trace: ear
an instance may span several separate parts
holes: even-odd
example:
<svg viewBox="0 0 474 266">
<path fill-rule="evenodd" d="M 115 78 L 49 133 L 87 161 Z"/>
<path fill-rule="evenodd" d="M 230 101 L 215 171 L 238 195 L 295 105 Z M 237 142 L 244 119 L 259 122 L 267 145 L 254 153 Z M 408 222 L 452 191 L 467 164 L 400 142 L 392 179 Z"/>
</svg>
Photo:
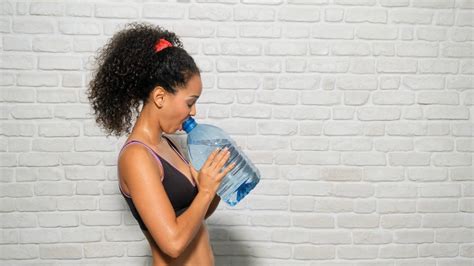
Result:
<svg viewBox="0 0 474 266">
<path fill-rule="evenodd" d="M 165 95 L 167 94 L 166 90 L 162 87 L 160 86 L 156 86 L 152 92 L 152 99 L 155 105 L 156 106 L 160 109 L 163 107 L 165 99 Z"/>
</svg>

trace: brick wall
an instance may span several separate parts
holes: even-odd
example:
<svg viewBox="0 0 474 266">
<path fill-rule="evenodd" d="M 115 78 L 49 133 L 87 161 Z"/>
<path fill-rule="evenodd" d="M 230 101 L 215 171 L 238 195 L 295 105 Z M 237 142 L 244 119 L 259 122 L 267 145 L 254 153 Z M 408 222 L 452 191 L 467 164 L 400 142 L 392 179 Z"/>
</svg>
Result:
<svg viewBox="0 0 474 266">
<path fill-rule="evenodd" d="M 204 90 L 198 105 L 198 121 L 219 125 L 230 133 L 262 171 L 262 181 L 252 194 L 233 209 L 222 205 L 208 221 L 217 265 L 404 265 L 471 266 L 474 255 L 473 115 L 473 51 L 474 1 L 466 0 L 202 0 L 162 2 L 142 1 L 1 1 L 0 6 L 1 135 L 0 144 L 0 261 L 6 265 L 57 265 L 88 264 L 143 265 L 151 262 L 147 243 L 130 213 L 117 188 L 116 158 L 124 139 L 108 138 L 94 123 L 85 94 L 95 51 L 125 23 L 140 20 L 158 24 L 177 33 L 202 70 Z M 178 135 L 177 140 L 183 142 L 184 136 Z"/>
</svg>

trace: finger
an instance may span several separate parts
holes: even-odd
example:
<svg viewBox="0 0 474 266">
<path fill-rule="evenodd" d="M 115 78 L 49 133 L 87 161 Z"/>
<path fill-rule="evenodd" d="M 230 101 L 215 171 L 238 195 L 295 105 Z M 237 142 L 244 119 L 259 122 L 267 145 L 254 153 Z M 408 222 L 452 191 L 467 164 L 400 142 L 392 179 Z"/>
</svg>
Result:
<svg viewBox="0 0 474 266">
<path fill-rule="evenodd" d="M 226 155 L 227 148 L 222 148 L 224 149 L 220 149 L 218 153 L 215 156 L 211 162 L 209 166 L 212 168 L 215 168 L 217 164 L 221 159 L 222 157 Z"/>
<path fill-rule="evenodd" d="M 235 167 L 236 163 L 234 162 L 228 165 L 228 166 L 224 168 L 222 172 L 220 173 L 218 179 L 219 177 L 219 179 L 224 177 Z"/>
<path fill-rule="evenodd" d="M 230 151 L 226 151 L 226 152 L 220 159 L 219 157 L 219 161 L 216 162 L 216 167 L 218 170 L 222 170 L 221 169 L 229 159 L 230 157 Z"/>
<path fill-rule="evenodd" d="M 220 150 L 220 148 L 216 148 L 209 156 L 203 165 L 204 166 L 201 168 L 206 168 L 210 166 L 216 156 Z"/>
<path fill-rule="evenodd" d="M 199 184 L 198 175 L 199 177 L 199 173 L 190 163 L 189 166 L 192 178 L 196 183 L 197 184 Z"/>
<path fill-rule="evenodd" d="M 195 180 L 198 176 L 198 172 L 190 163 L 189 166 L 191 173 L 192 176 Z"/>
</svg>

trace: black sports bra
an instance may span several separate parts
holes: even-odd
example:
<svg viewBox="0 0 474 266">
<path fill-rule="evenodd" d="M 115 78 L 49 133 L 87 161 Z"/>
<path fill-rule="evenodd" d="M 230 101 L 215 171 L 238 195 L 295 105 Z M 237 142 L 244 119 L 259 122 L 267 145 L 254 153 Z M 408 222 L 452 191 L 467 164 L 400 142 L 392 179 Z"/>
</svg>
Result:
<svg viewBox="0 0 474 266">
<path fill-rule="evenodd" d="M 122 152 L 125 147 L 133 143 L 138 143 L 143 145 L 150 150 L 161 166 L 163 171 L 162 183 L 175 212 L 176 216 L 177 217 L 183 213 L 189 206 L 197 195 L 198 190 L 195 184 L 190 180 L 181 172 L 175 167 L 156 153 L 155 151 L 142 142 L 135 140 L 131 140 L 123 146 L 121 152 Z M 119 188 L 127 203 L 133 216 L 137 221 L 141 229 L 145 231 L 148 231 L 135 206 L 131 197 L 123 192 L 119 181 Z M 187 160 L 182 156 L 173 142 L 166 137 L 163 136 L 179 156 L 188 164 Z"/>
</svg>

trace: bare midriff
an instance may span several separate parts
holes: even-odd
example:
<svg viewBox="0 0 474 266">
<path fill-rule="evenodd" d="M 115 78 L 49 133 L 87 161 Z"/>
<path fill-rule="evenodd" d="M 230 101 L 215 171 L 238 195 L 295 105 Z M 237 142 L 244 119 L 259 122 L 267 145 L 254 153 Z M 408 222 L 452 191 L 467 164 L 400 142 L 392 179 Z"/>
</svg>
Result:
<svg viewBox="0 0 474 266">
<path fill-rule="evenodd" d="M 146 237 L 150 245 L 153 259 L 153 266 L 164 265 L 201 265 L 205 266 L 210 265 L 214 265 L 214 258 L 212 250 L 210 243 L 209 234 L 206 226 L 204 221 L 196 235 L 188 246 L 183 253 L 176 258 L 172 258 L 160 250 L 148 231 L 142 231 Z"/>
</svg>

